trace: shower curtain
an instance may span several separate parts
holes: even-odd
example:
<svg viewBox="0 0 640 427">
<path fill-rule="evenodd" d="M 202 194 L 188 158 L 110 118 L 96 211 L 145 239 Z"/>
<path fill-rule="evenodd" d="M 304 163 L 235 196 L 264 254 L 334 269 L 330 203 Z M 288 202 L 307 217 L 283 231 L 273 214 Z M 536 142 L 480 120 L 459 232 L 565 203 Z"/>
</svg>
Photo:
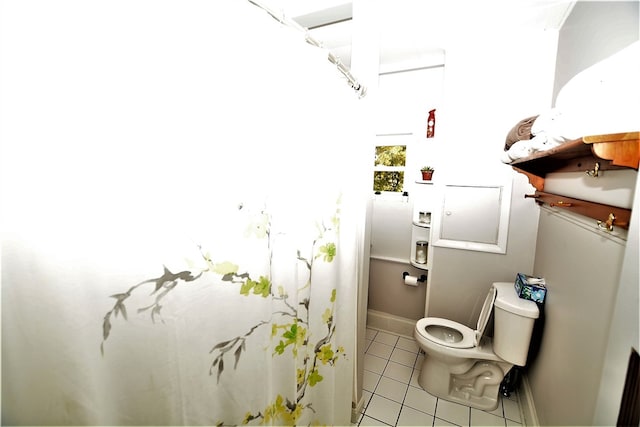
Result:
<svg viewBox="0 0 640 427">
<path fill-rule="evenodd" d="M 2 425 L 343 425 L 349 423 L 355 354 L 355 308 L 362 205 L 362 154 L 357 97 L 326 58 L 326 51 L 305 44 L 300 33 L 283 26 L 246 0 L 207 1 L 4 2 L 2 18 L 1 180 L 2 208 Z"/>
</svg>

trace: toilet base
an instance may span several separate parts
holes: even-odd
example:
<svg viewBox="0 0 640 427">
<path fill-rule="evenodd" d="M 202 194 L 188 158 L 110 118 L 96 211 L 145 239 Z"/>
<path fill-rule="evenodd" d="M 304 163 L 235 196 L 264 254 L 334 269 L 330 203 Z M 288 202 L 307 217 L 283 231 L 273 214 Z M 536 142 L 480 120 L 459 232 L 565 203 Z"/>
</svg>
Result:
<svg viewBox="0 0 640 427">
<path fill-rule="evenodd" d="M 451 372 L 448 365 L 426 354 L 418 382 L 424 390 L 437 397 L 450 401 L 486 411 L 490 411 L 496 409 L 499 403 L 499 391 L 502 380 L 512 365 L 505 362 L 497 362 L 477 360 L 467 372 L 455 374 Z"/>
</svg>

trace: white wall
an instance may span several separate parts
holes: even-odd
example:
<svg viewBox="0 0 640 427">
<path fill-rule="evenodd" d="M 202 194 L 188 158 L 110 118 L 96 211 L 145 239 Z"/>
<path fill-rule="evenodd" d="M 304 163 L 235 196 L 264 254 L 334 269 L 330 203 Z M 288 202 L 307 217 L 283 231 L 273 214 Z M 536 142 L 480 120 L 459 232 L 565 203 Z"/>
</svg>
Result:
<svg viewBox="0 0 640 427">
<path fill-rule="evenodd" d="M 567 424 L 612 425 L 616 423 L 630 348 L 639 346 L 638 327 L 638 204 L 639 200 L 637 172 L 630 172 L 637 177 L 626 185 L 635 199 L 626 245 L 592 232 L 593 224 L 587 229 L 575 230 L 573 223 L 554 217 L 542 216 L 539 231 L 534 272 L 548 279 L 549 293 L 545 311 L 546 318 L 539 355 L 530 365 L 529 379 L 536 411 L 541 424 L 563 425 Z M 639 38 L 638 2 L 578 2 L 560 33 L 555 91 L 585 67 L 599 61 Z M 549 184 L 565 186 L 558 193 L 576 192 L 589 200 L 599 199 L 613 205 L 629 205 L 629 199 L 620 188 L 624 184 L 611 180 L 613 174 L 606 174 L 590 185 L 592 191 L 585 191 L 578 176 L 566 174 L 562 182 L 549 182 Z M 572 369 L 558 369 L 563 365 L 570 365 Z M 603 124 L 608 124 L 607 115 L 603 115 Z"/>
<path fill-rule="evenodd" d="M 614 8 L 609 1 L 578 1 L 562 27 L 563 36 L 558 42 L 558 56 L 563 61 L 558 61 L 553 95 L 554 99 L 560 90 L 575 74 L 576 70 L 582 70 L 609 56 L 613 52 L 620 50 L 634 41 L 638 40 L 640 22 L 639 9 L 640 2 L 636 1 L 616 1 Z M 588 50 L 576 49 L 576 40 L 582 47 L 588 47 Z M 591 24 L 591 30 L 585 31 L 585 23 Z M 614 25 L 602 25 L 610 23 Z"/>
<path fill-rule="evenodd" d="M 544 309 L 544 325 L 538 351 L 530 363 L 528 375 L 536 412 L 541 425 L 613 425 L 616 421 L 631 347 L 638 349 L 638 219 L 640 192 L 636 182 L 634 213 L 629 230 L 626 241 L 598 230 L 592 222 L 580 217 L 570 217 L 546 210 L 541 214 L 534 274 L 545 277 L 549 291 Z"/>
<path fill-rule="evenodd" d="M 496 32 L 469 21 L 464 33 L 458 33 L 459 27 L 443 28 L 437 35 L 423 24 L 417 26 L 418 4 L 403 2 L 385 11 L 385 30 L 380 33 L 398 44 L 429 40 L 445 50 L 444 85 L 440 102 L 432 102 L 428 93 L 416 98 L 417 89 L 405 95 L 406 116 L 401 109 L 392 110 L 391 120 L 377 117 L 375 125 L 379 132 L 412 132 L 416 139 L 415 149 L 408 156 L 408 167 L 412 170 L 423 164 L 436 165 L 435 180 L 442 184 L 450 181 L 475 183 L 478 171 L 498 182 L 513 181 L 512 203 L 507 253 L 502 255 L 443 248 L 432 248 L 434 261 L 430 279 L 428 315 L 446 316 L 470 326 L 474 324 L 490 283 L 497 280 L 513 280 L 517 272 L 532 272 L 538 212 L 522 196 L 532 191 L 526 179 L 499 161 L 507 131 L 520 120 L 550 106 L 557 38 L 557 31 L 538 31 L 509 28 Z M 401 299 L 411 292 L 400 285 L 401 272 L 406 267 L 389 263 L 373 266 L 375 273 L 370 276 L 370 305 L 381 311 L 409 318 L 420 316 L 412 305 L 402 313 L 390 302 L 390 294 Z M 436 137 L 432 140 L 422 139 L 420 115 L 425 115 L 432 105 L 436 108 Z M 386 226 L 397 235 L 406 234 L 409 230 L 403 215 L 401 220 L 385 222 Z M 389 76 L 393 80 L 413 74 Z M 395 32 L 388 29 L 394 23 L 398 24 Z M 393 106 L 404 104 L 394 99 Z M 381 80 L 381 89 L 385 84 L 385 75 Z M 469 266 L 462 273 L 460 265 Z M 372 231 L 375 244 L 376 234 L 375 227 Z M 390 43 L 384 40 L 380 42 L 387 47 Z M 415 194 L 417 189 L 410 189 L 410 195 Z M 398 127 L 403 118 L 408 121 Z"/>
<path fill-rule="evenodd" d="M 609 331 L 609 323 L 615 308 L 616 291 L 625 247 L 624 240 L 612 238 L 598 231 L 597 227 L 580 224 L 545 210 L 541 215 L 534 273 L 546 278 L 548 293 L 544 308 L 544 326 L 538 355 L 529 360 L 529 378 L 538 418 L 542 425 L 591 425 Z"/>
<path fill-rule="evenodd" d="M 602 425 L 611 424 L 617 419 L 625 378 L 628 361 L 632 346 L 636 351 L 640 351 L 639 322 L 639 280 L 638 261 L 640 257 L 639 248 L 640 222 L 638 212 L 640 212 L 640 178 L 635 184 L 635 202 L 631 219 L 628 237 L 611 324 L 608 334 L 607 349 L 604 361 L 593 421 L 593 425 Z"/>
<path fill-rule="evenodd" d="M 499 161 L 507 133 L 518 121 L 550 106 L 557 31 L 511 30 L 507 33 L 490 33 L 478 31 L 472 37 L 452 38 L 446 46 L 445 103 L 441 117 L 441 133 L 444 142 L 439 153 L 440 158 L 441 180 L 448 181 L 475 183 L 477 174 L 486 174 L 496 181 L 513 179 L 512 202 L 506 255 L 502 255 L 434 247 L 434 266 L 427 310 L 428 316 L 445 317 L 474 327 L 487 290 L 493 281 L 512 281 L 517 272 L 532 272 L 538 211 L 522 196 L 533 191 L 527 180 Z"/>
<path fill-rule="evenodd" d="M 372 237 L 369 291 L 369 309 L 413 320 L 423 317 L 426 294 L 426 284 L 411 287 L 404 284 L 402 275 L 405 271 L 416 276 L 429 273 L 410 266 L 412 217 L 414 206 L 422 206 L 428 202 L 429 194 L 428 186 L 415 183 L 421 177 L 419 167 L 428 164 L 438 166 L 433 162 L 440 142 L 436 125 L 436 138 L 426 138 L 426 123 L 429 110 L 436 109 L 436 115 L 441 105 L 444 74 L 443 51 L 439 50 L 410 61 L 395 63 L 386 62 L 383 67 L 388 71 L 380 75 L 376 103 L 375 128 L 378 135 L 372 142 L 372 155 L 374 145 L 407 145 L 407 158 L 404 190 L 410 194 L 407 200 L 391 196 L 373 196 L 372 207 Z M 405 71 L 405 66 L 420 67 Z"/>
</svg>

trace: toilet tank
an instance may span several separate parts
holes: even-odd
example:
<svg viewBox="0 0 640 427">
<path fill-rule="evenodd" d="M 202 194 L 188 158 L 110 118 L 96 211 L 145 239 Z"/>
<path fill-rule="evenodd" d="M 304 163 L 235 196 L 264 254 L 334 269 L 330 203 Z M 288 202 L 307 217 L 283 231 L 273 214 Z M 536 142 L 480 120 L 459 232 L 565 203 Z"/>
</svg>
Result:
<svg viewBox="0 0 640 427">
<path fill-rule="evenodd" d="M 494 306 L 494 325 L 493 348 L 495 354 L 506 361 L 521 366 L 525 366 L 535 319 L 539 317 L 539 311 L 535 302 L 520 298 L 515 291 L 514 283 L 504 282 L 500 282 L 492 284 L 497 291 Z"/>
</svg>

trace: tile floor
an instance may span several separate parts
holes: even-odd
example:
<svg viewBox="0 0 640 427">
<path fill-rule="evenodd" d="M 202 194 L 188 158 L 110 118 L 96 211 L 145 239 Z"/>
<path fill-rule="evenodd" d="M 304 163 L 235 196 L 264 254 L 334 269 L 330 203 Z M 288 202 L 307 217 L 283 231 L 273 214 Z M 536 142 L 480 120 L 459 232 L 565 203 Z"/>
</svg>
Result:
<svg viewBox="0 0 640 427">
<path fill-rule="evenodd" d="M 358 426 L 499 426 L 505 427 L 522 425 L 520 409 L 515 392 L 508 398 L 502 398 L 497 410 L 487 412 L 434 397 L 423 390 L 417 382 L 423 358 L 418 347 L 413 339 L 382 331 L 367 328 L 364 368 L 364 390 L 365 408 L 358 421 Z"/>
</svg>

